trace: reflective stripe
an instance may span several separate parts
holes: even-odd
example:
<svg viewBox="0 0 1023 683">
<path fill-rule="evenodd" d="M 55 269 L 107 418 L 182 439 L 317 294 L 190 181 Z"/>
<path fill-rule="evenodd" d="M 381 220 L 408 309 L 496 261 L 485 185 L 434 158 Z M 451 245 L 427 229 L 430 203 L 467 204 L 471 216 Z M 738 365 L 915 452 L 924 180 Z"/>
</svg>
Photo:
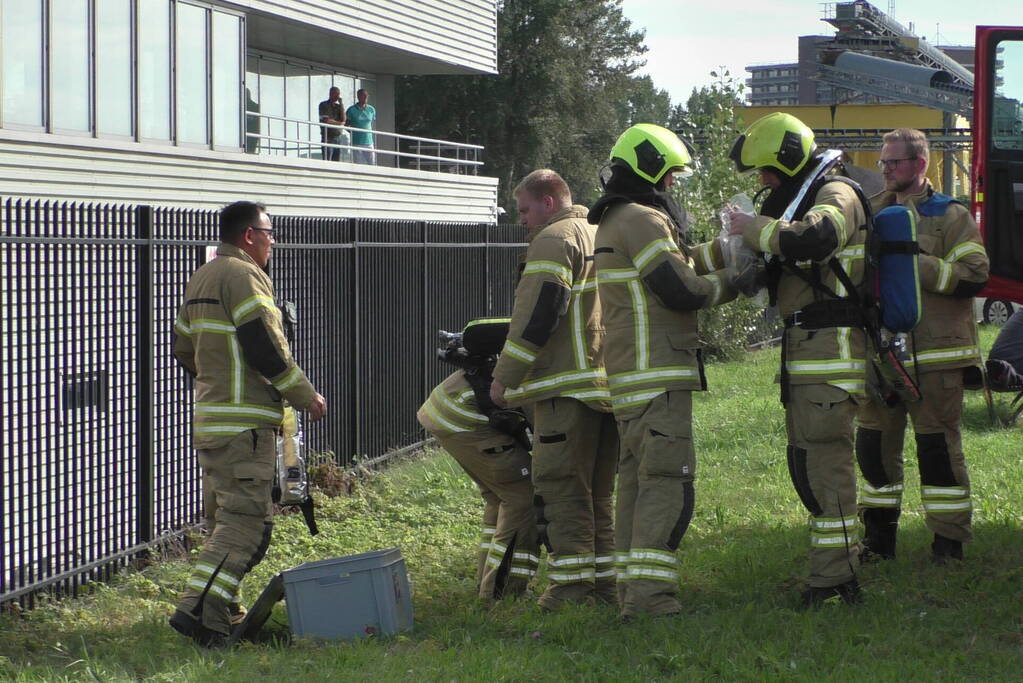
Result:
<svg viewBox="0 0 1023 683">
<path fill-rule="evenodd" d="M 184 336 L 191 336 L 191 330 L 187 323 L 179 316 L 176 319 L 174 325 L 174 329 L 180 333 Z"/>
<path fill-rule="evenodd" d="M 575 365 L 577 369 L 587 369 L 588 365 L 585 350 L 585 336 L 583 327 L 581 295 L 574 292 L 570 306 L 571 314 L 571 338 L 573 350 L 575 358 Z"/>
<path fill-rule="evenodd" d="M 821 204 L 811 207 L 808 213 L 815 211 L 826 215 L 831 218 L 835 225 L 838 235 L 836 235 L 839 246 L 844 244 L 847 238 L 846 219 L 843 213 L 839 208 L 832 205 Z"/>
<path fill-rule="evenodd" d="M 771 239 L 779 224 L 779 220 L 773 220 L 761 229 L 759 240 L 760 251 L 764 253 L 771 253 L 770 244 Z"/>
<path fill-rule="evenodd" d="M 233 325 L 219 321 L 207 319 L 198 319 L 191 323 L 190 332 L 205 332 L 231 334 L 232 335 L 237 331 Z"/>
<path fill-rule="evenodd" d="M 595 572 L 595 579 L 598 579 L 615 577 L 617 574 L 616 570 L 612 568 L 607 570 L 599 570 Z"/>
<path fill-rule="evenodd" d="M 474 422 L 485 423 L 489 423 L 488 418 L 481 414 L 470 410 L 461 406 L 456 403 L 443 391 L 442 386 L 437 386 L 431 394 L 429 399 L 441 404 L 441 406 L 449 411 Z"/>
<path fill-rule="evenodd" d="M 677 581 L 679 574 L 675 571 L 643 566 L 629 566 L 626 575 L 625 579 L 652 579 L 666 581 Z"/>
<path fill-rule="evenodd" d="M 630 563 L 640 560 L 652 560 L 671 565 L 677 564 L 677 559 L 674 554 L 665 551 L 652 549 L 630 550 L 629 559 Z"/>
<path fill-rule="evenodd" d="M 582 401 L 587 401 L 592 400 L 603 401 L 610 400 L 611 396 L 609 390 L 605 389 L 596 388 L 589 390 L 581 390 L 577 391 L 567 390 L 562 392 L 562 396 L 569 398 L 573 398 Z"/>
<path fill-rule="evenodd" d="M 518 560 L 522 560 L 527 561 L 532 564 L 539 564 L 539 559 L 537 556 L 530 553 L 515 552 L 513 555 L 513 559 Z"/>
<path fill-rule="evenodd" d="M 811 518 L 810 524 L 812 528 L 819 529 L 829 529 L 844 528 L 848 529 L 854 526 L 858 520 L 856 516 L 842 518 Z"/>
<path fill-rule="evenodd" d="M 580 293 L 596 291 L 598 290 L 597 278 L 588 278 L 575 283 L 573 286 L 573 292 Z"/>
<path fill-rule="evenodd" d="M 548 573 L 548 577 L 551 582 L 560 584 L 575 583 L 595 579 L 595 572 L 592 570 L 575 573 Z"/>
<path fill-rule="evenodd" d="M 649 367 L 649 326 L 646 296 L 642 285 L 637 281 L 632 281 L 628 285 L 633 307 L 635 335 L 636 368 L 641 370 Z"/>
<path fill-rule="evenodd" d="M 903 483 L 893 484 L 878 488 L 875 488 L 865 481 L 860 485 L 860 496 L 859 503 L 867 507 L 883 507 L 898 508 L 901 504 L 903 489 Z"/>
<path fill-rule="evenodd" d="M 509 570 L 509 574 L 530 577 L 534 576 L 537 572 L 535 570 L 528 568 L 512 566 Z"/>
<path fill-rule="evenodd" d="M 843 390 L 851 394 L 864 394 L 866 390 L 866 381 L 856 381 L 858 380 L 842 381 L 833 380 L 827 382 L 827 384 Z"/>
<path fill-rule="evenodd" d="M 924 502 L 923 504 L 925 511 L 930 512 L 955 511 L 966 510 L 973 509 L 970 500 L 952 503 L 944 503 Z"/>
<path fill-rule="evenodd" d="M 711 284 L 712 288 L 710 303 L 710 305 L 716 304 L 721 299 L 722 288 L 721 275 L 717 273 L 714 273 L 700 276 Z"/>
<path fill-rule="evenodd" d="M 214 424 L 204 423 L 194 427 L 195 434 L 217 434 L 221 435 L 232 434 L 238 434 L 253 429 L 257 429 L 259 425 L 253 424 Z"/>
<path fill-rule="evenodd" d="M 260 307 L 267 308 L 272 312 L 276 312 L 276 305 L 272 298 L 263 295 L 257 294 L 241 302 L 232 312 L 232 320 L 236 323 L 253 310 Z"/>
<path fill-rule="evenodd" d="M 601 368 L 569 371 L 549 376 L 539 380 L 528 382 L 513 389 L 507 389 L 505 394 L 506 398 L 522 397 L 542 390 L 590 381 L 599 381 L 606 380 L 605 371 Z"/>
<path fill-rule="evenodd" d="M 235 599 L 235 594 L 217 585 L 215 581 L 210 587 L 209 592 L 223 599 L 228 602 L 233 602 Z M 203 580 L 196 578 L 192 578 L 187 581 L 187 585 L 200 591 L 205 590 L 208 580 Z"/>
<path fill-rule="evenodd" d="M 639 279 L 639 271 L 632 268 L 623 268 L 621 269 L 603 269 L 598 271 L 597 275 L 599 284 L 613 284 L 626 283 L 630 281 Z"/>
<path fill-rule="evenodd" d="M 608 377 L 609 386 L 613 389 L 632 385 L 652 380 L 663 379 L 676 379 L 694 377 L 699 375 L 698 370 L 691 366 L 669 366 L 653 370 L 631 371 L 615 374 Z"/>
<path fill-rule="evenodd" d="M 952 267 L 950 263 L 943 261 L 939 261 L 938 264 L 939 269 L 936 290 L 943 293 L 946 291 L 951 283 L 952 275 Z"/>
<path fill-rule="evenodd" d="M 955 262 L 970 254 L 977 253 L 986 256 L 986 252 L 983 246 L 975 242 L 966 242 L 958 245 L 947 254 L 943 260 L 950 263 Z"/>
<path fill-rule="evenodd" d="M 659 388 L 648 391 L 635 392 L 616 397 L 612 397 L 612 404 L 613 408 L 622 408 L 642 404 L 650 401 L 666 391 L 667 389 Z"/>
<path fill-rule="evenodd" d="M 921 496 L 928 496 L 932 497 L 936 496 L 951 497 L 957 497 L 966 496 L 967 494 L 965 487 L 923 487 L 921 490 Z"/>
<path fill-rule="evenodd" d="M 436 405 L 433 401 L 429 400 L 423 407 L 427 415 L 436 423 L 446 429 L 450 433 L 459 433 L 472 431 L 474 427 L 469 427 L 453 423 L 442 416 Z"/>
<path fill-rule="evenodd" d="M 228 339 L 228 348 L 230 359 L 231 391 L 231 397 L 233 402 L 239 403 L 242 401 L 243 387 L 243 372 L 244 368 L 241 353 L 241 349 L 236 336 L 232 334 Z"/>
<path fill-rule="evenodd" d="M 811 518 L 810 522 L 811 530 L 811 547 L 830 547 L 850 545 L 859 542 L 860 538 L 859 522 L 856 516 L 842 518 L 829 518 L 825 517 Z"/>
<path fill-rule="evenodd" d="M 556 275 L 571 287 L 573 283 L 573 276 L 571 270 L 562 264 L 553 261 L 537 260 L 537 261 L 528 261 L 523 270 L 523 276 L 538 273 L 548 273 Z"/>
<path fill-rule="evenodd" d="M 537 354 L 532 352 L 508 339 L 505 343 L 504 350 L 505 353 L 515 358 L 528 364 L 532 364 L 535 360 Z"/>
<path fill-rule="evenodd" d="M 269 408 L 248 404 L 228 404 L 200 402 L 195 404 L 195 415 L 234 415 L 271 418 L 279 421 L 283 419 L 283 409 L 277 409 Z"/>
<path fill-rule="evenodd" d="M 975 346 L 968 346 L 964 347 L 954 347 L 922 351 L 915 353 L 915 362 L 920 364 L 937 363 L 944 361 L 964 360 L 976 358 L 979 360 L 980 355 L 979 348 Z M 914 364 L 914 360 L 907 360 L 904 364 L 909 366 Z"/>
<path fill-rule="evenodd" d="M 967 511 L 973 508 L 969 492 L 965 487 L 921 487 L 921 499 L 926 512 L 946 512 Z"/>
<path fill-rule="evenodd" d="M 640 271 L 659 254 L 665 252 L 679 252 L 677 245 L 669 238 L 661 238 L 650 243 L 641 249 L 633 260 L 635 267 Z"/>
<path fill-rule="evenodd" d="M 272 383 L 279 391 L 284 392 L 296 385 L 301 381 L 302 373 L 299 367 L 295 366 L 281 380 Z"/>
<path fill-rule="evenodd" d="M 594 564 L 594 555 L 554 556 L 548 555 L 548 564 L 552 567 L 560 567 L 579 566 L 583 565 Z"/>
<path fill-rule="evenodd" d="M 198 575 L 204 575 L 207 580 L 216 570 L 215 566 L 199 563 L 194 566 L 193 574 Z M 217 579 L 221 580 L 230 585 L 237 586 L 240 584 L 240 580 L 222 569 L 217 575 Z"/>
<path fill-rule="evenodd" d="M 812 360 L 786 363 L 786 369 L 793 374 L 813 374 L 834 371 L 860 371 L 865 369 L 865 362 L 857 360 L 846 360 L 837 359 L 833 360 Z"/>
</svg>

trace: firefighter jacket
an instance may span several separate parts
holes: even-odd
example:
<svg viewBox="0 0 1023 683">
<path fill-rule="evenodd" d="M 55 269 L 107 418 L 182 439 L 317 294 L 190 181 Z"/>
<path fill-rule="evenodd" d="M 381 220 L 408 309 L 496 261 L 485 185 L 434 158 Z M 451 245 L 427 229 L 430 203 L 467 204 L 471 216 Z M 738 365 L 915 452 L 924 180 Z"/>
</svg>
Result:
<svg viewBox="0 0 1023 683">
<path fill-rule="evenodd" d="M 528 246 L 524 265 L 516 291 L 508 337 L 494 371 L 494 377 L 506 386 L 505 398 L 511 405 L 522 405 L 553 397 L 575 398 L 602 412 L 611 412 L 602 354 L 604 335 L 593 258 L 595 228 L 586 221 L 586 207 L 575 205 L 555 213 L 547 223 L 527 234 Z"/>
<path fill-rule="evenodd" d="M 915 215 L 920 249 L 921 323 L 909 334 L 908 345 L 910 356 L 907 366 L 917 365 L 917 371 L 942 370 L 979 365 L 981 360 L 973 311 L 973 297 L 982 290 L 988 279 L 989 261 L 977 227 L 968 209 L 948 196 L 935 192 L 929 181 L 921 193 L 907 197 L 904 203 Z M 895 193 L 886 191 L 870 198 L 875 212 L 896 203 Z"/>
<path fill-rule="evenodd" d="M 707 272 L 707 265 L 721 262 L 720 248 L 702 246 L 696 250 L 700 257 L 694 261 L 691 249 L 682 244 L 672 221 L 662 211 L 632 201 L 612 204 L 602 215 L 598 229 L 595 250 L 600 294 L 606 331 L 605 361 L 614 412 L 618 419 L 629 419 L 639 413 L 652 399 L 669 390 L 701 390 L 706 388 L 699 348 L 697 311 L 733 299 L 736 294 L 723 271 Z"/>
<path fill-rule="evenodd" d="M 243 250 L 223 242 L 217 249 L 217 257 L 199 268 L 190 279 L 174 327 L 174 355 L 195 378 L 194 444 L 199 450 L 225 446 L 235 435 L 250 429 L 279 427 L 283 419 L 282 397 L 303 410 L 311 404 L 316 392 L 303 371 L 296 365 L 283 332 L 280 312 L 276 305 L 270 278 Z"/>
<path fill-rule="evenodd" d="M 479 432 L 482 438 L 499 437 L 500 433 L 490 427 L 488 418 L 481 413 L 477 406 L 474 392 L 465 377 L 464 371 L 459 369 L 447 377 L 441 384 L 437 385 L 417 412 L 417 419 L 426 431 L 435 436 L 442 437 L 458 433 Z"/>
<path fill-rule="evenodd" d="M 865 209 L 854 190 L 842 181 L 825 182 L 823 176 L 815 189 L 811 188 L 790 221 L 758 215 L 743 233 L 745 246 L 776 259 L 780 258 L 798 267 L 806 279 L 783 268 L 777 286 L 777 304 L 782 318 L 798 320 L 800 310 L 812 302 L 830 299 L 810 283 L 817 279 L 840 298 L 850 294 L 829 264 L 833 256 L 858 288 L 862 284 L 865 252 L 866 226 Z M 861 399 L 866 395 L 865 371 L 866 336 L 861 327 L 824 327 L 813 330 L 786 326 L 784 343 L 783 372 L 790 384 L 831 384 Z"/>
</svg>

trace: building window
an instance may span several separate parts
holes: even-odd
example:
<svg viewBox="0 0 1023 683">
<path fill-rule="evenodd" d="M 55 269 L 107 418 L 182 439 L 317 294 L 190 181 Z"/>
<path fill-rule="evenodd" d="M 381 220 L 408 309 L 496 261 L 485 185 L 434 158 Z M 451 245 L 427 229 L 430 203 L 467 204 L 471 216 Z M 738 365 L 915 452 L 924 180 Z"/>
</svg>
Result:
<svg viewBox="0 0 1023 683">
<path fill-rule="evenodd" d="M 207 53 L 207 9 L 181 2 L 177 7 L 176 41 L 175 45 L 176 59 L 176 139 L 180 143 L 205 145 L 209 143 L 208 130 L 208 79 L 209 75 Z"/>
<path fill-rule="evenodd" d="M 50 87 L 51 125 L 55 129 L 90 132 L 90 66 L 89 3 L 78 0 L 51 0 L 51 40 Z"/>
<path fill-rule="evenodd" d="M 96 0 L 96 128 L 98 133 L 125 136 L 131 136 L 133 132 L 132 121 L 132 91 L 131 0 Z"/>
<path fill-rule="evenodd" d="M 241 22 L 240 17 L 218 12 L 213 12 L 213 40 L 212 44 L 213 66 L 213 110 L 214 114 L 213 141 L 215 146 L 237 148 L 242 143 L 240 130 L 241 120 L 240 82 L 242 49 Z"/>
<path fill-rule="evenodd" d="M 43 90 L 44 85 L 43 22 L 43 0 L 20 0 L 16 2 L 0 0 L 0 58 L 2 62 L 3 107 L 2 120 L 6 124 L 14 124 L 37 127 L 44 127 Z"/>
<path fill-rule="evenodd" d="M 171 11 L 172 3 L 168 0 L 138 0 L 138 94 L 139 138 L 166 141 L 171 140 Z"/>
</svg>

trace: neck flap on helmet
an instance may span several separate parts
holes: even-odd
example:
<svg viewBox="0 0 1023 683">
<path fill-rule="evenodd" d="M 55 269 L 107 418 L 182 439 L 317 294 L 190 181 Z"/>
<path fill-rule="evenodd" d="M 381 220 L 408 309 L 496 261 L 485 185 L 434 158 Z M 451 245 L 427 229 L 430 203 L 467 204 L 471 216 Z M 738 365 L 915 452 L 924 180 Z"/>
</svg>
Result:
<svg viewBox="0 0 1023 683">
<path fill-rule="evenodd" d="M 660 190 L 653 184 L 637 175 L 623 163 L 616 162 L 610 165 L 610 177 L 605 180 L 605 173 L 600 174 L 604 193 L 595 203 L 588 214 L 588 221 L 592 224 L 598 224 L 606 210 L 617 203 L 633 202 L 653 207 L 663 212 L 671 219 L 680 235 L 685 235 L 689 222 L 686 210 L 669 192 Z"/>
</svg>

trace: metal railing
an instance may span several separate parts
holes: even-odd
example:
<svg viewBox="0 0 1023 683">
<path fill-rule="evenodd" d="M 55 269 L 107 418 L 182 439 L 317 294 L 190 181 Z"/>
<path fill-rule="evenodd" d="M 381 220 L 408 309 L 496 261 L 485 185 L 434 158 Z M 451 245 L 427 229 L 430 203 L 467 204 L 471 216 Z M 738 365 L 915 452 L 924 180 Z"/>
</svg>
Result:
<svg viewBox="0 0 1023 683">
<path fill-rule="evenodd" d="M 191 387 L 171 355 L 171 330 L 186 282 L 217 244 L 217 212 L 129 206 L 103 206 L 7 200 L 0 208 L 0 366 L 3 371 L 0 410 L 4 436 L 0 449 L 0 603 L 19 601 L 31 607 L 36 592 L 48 588 L 71 594 L 82 584 L 105 576 L 149 546 L 169 540 L 201 520 L 200 474 L 191 445 Z M 475 315 L 508 315 L 522 243 L 520 226 L 310 217 L 274 217 L 278 236 L 270 268 L 278 299 L 296 302 L 299 314 L 295 357 L 328 402 L 328 417 L 305 428 L 309 447 L 342 465 L 423 441 L 414 413 L 433 387 L 450 371 L 435 359 L 436 329 L 456 329 Z"/>
<path fill-rule="evenodd" d="M 246 151 L 254 154 L 279 155 L 323 160 L 328 149 L 340 151 L 340 161 L 359 162 L 359 153 L 368 151 L 366 147 L 351 143 L 351 136 L 371 134 L 375 140 L 378 136 L 394 140 L 397 150 L 373 146 L 372 154 L 390 161 L 387 165 L 433 171 L 475 175 L 482 164 L 481 158 L 483 146 L 353 127 L 320 123 L 321 122 L 247 111 Z M 338 130 L 341 141 L 334 143 L 321 141 L 321 130 Z"/>
</svg>

